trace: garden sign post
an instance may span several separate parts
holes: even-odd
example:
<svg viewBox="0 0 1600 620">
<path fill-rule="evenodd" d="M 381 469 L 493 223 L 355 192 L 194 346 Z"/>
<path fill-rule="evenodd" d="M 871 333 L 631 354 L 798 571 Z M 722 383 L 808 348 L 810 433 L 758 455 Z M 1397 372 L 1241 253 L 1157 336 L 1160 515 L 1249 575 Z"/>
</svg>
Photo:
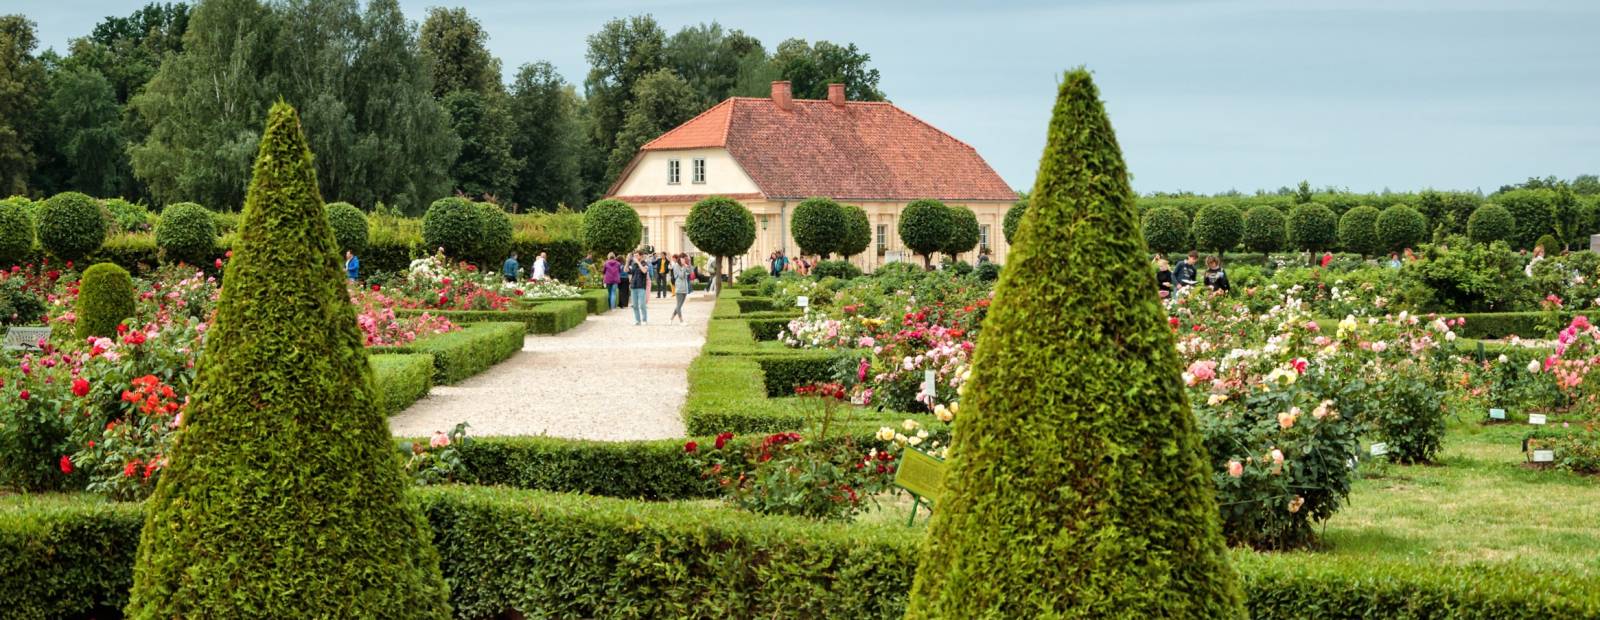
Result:
<svg viewBox="0 0 1600 620">
<path fill-rule="evenodd" d="M 907 448 L 897 469 L 894 484 L 912 493 L 914 501 L 907 527 L 914 523 L 916 511 L 923 501 L 927 501 L 930 508 L 937 502 L 942 493 L 942 487 L 945 474 L 945 465 L 944 461 L 913 448 Z"/>
</svg>

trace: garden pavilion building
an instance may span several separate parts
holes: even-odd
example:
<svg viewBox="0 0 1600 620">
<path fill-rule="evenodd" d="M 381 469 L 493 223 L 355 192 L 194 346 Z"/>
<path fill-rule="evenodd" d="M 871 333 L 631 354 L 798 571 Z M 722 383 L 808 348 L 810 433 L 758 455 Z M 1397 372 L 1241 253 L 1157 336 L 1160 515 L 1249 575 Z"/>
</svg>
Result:
<svg viewBox="0 0 1600 620">
<path fill-rule="evenodd" d="M 633 205 L 644 226 L 642 244 L 667 253 L 696 253 L 684 230 L 685 219 L 694 203 L 713 194 L 737 199 L 751 210 L 757 222 L 757 238 L 750 252 L 735 263 L 737 269 L 766 265 L 765 258 L 780 249 L 792 257 L 798 252 L 789 230 L 789 216 L 800 201 L 817 196 L 864 208 L 871 222 L 874 242 L 854 262 L 869 271 L 886 262 L 920 260 L 901 245 L 896 227 L 902 210 L 910 201 L 929 197 L 974 210 L 980 224 L 980 249 L 986 247 L 998 262 L 1009 249 L 1001 231 L 1002 217 L 1018 196 L 970 146 L 887 102 L 846 102 L 843 84 L 830 84 L 829 100 L 794 100 L 788 82 L 773 82 L 770 98 L 731 97 L 640 148 L 606 195 Z M 970 262 L 978 255 L 976 250 L 959 257 Z"/>
</svg>

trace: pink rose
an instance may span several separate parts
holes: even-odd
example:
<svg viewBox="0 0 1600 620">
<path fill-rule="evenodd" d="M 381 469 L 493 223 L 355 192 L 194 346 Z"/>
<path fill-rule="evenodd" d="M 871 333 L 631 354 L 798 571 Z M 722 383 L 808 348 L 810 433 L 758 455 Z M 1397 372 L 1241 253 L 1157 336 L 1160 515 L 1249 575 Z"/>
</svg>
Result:
<svg viewBox="0 0 1600 620">
<path fill-rule="evenodd" d="M 1243 467 L 1241 463 L 1237 461 L 1229 461 L 1228 466 L 1229 474 L 1234 477 L 1240 477 L 1243 472 Z"/>
</svg>

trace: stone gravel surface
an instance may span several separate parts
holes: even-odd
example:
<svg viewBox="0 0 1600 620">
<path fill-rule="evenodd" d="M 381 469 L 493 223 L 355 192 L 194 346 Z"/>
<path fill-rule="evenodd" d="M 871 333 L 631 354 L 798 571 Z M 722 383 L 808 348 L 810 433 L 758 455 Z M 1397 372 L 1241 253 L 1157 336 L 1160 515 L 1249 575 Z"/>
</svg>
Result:
<svg viewBox="0 0 1600 620">
<path fill-rule="evenodd" d="M 634 326 L 632 308 L 619 308 L 600 315 L 592 315 L 582 324 L 559 335 L 527 335 L 523 349 L 512 358 L 454 386 L 435 386 L 428 396 L 389 419 L 394 436 L 423 437 L 467 421 L 471 436 L 546 435 L 556 437 L 612 441 L 678 438 L 687 434 L 680 415 L 687 388 L 687 367 L 701 351 L 714 302 L 711 296 L 699 291 L 690 296 L 684 307 L 687 327 L 667 323 L 676 299 L 650 299 L 650 325 Z"/>
</svg>

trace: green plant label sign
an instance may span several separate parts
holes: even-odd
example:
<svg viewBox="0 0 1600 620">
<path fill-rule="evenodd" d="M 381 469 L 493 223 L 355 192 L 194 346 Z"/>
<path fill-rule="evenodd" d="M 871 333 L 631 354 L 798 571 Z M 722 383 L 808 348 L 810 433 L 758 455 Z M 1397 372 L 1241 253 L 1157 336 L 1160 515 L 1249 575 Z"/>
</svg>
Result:
<svg viewBox="0 0 1600 620">
<path fill-rule="evenodd" d="M 942 487 L 945 474 L 945 462 L 917 450 L 907 449 L 903 456 L 896 474 L 895 484 L 935 504 L 942 493 Z"/>
</svg>

